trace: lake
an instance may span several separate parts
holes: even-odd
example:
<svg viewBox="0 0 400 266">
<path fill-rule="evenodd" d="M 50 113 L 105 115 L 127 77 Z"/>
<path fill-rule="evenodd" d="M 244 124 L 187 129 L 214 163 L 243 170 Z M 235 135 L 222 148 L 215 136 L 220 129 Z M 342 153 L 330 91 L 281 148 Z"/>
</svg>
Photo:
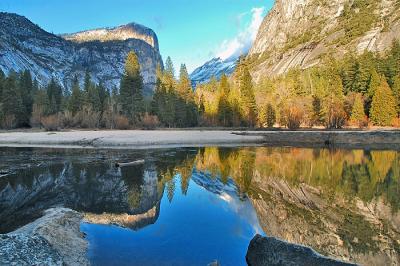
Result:
<svg viewBox="0 0 400 266">
<path fill-rule="evenodd" d="M 294 243 L 309 246 L 324 255 L 367 265 L 400 265 L 400 152 L 393 150 L 368 150 L 322 149 L 278 147 L 253 147 L 231 148 L 206 147 L 202 148 L 179 148 L 140 150 L 51 149 L 37 148 L 0 148 L 0 233 L 10 232 L 40 217 L 42 211 L 52 207 L 64 206 L 81 212 L 86 216 L 80 227 L 89 242 L 88 258 L 95 265 L 206 265 L 216 260 L 222 265 L 246 265 L 245 257 L 250 240 L 257 234 L 272 236 Z M 145 164 L 119 168 L 115 167 L 115 162 L 130 162 L 144 158 Z"/>
</svg>

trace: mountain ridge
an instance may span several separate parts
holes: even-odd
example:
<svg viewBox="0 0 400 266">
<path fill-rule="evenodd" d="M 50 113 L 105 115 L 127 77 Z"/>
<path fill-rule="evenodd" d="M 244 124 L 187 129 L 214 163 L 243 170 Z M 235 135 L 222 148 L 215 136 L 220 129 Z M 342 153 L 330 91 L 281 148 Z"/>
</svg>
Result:
<svg viewBox="0 0 400 266">
<path fill-rule="evenodd" d="M 86 71 L 90 73 L 94 82 L 101 83 L 109 89 L 119 86 L 120 79 L 123 73 L 124 65 L 127 54 L 133 50 L 138 56 L 145 87 L 145 94 L 150 94 L 154 89 L 156 81 L 156 69 L 158 65 L 162 65 L 162 59 L 158 49 L 158 40 L 153 47 L 144 40 L 139 39 L 113 40 L 101 42 L 95 40 L 79 43 L 64 39 L 57 35 L 47 32 L 23 16 L 12 13 L 0 12 L 0 69 L 7 74 L 12 70 L 17 71 L 30 70 L 33 76 L 41 85 L 45 85 L 53 78 L 65 88 L 70 86 L 72 79 L 76 75 L 82 80 Z"/>
</svg>

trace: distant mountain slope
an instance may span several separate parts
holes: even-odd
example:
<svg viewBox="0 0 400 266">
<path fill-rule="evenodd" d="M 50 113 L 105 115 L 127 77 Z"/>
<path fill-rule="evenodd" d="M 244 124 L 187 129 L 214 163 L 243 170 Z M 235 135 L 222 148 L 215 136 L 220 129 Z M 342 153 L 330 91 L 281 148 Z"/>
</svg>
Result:
<svg viewBox="0 0 400 266">
<path fill-rule="evenodd" d="M 118 85 L 123 72 L 125 58 L 129 51 L 133 50 L 137 53 L 142 70 L 145 85 L 146 93 L 151 93 L 155 86 L 157 65 L 162 63 L 161 55 L 159 54 L 157 37 L 153 31 L 137 24 L 131 24 L 110 30 L 112 38 L 106 39 L 99 35 L 89 34 L 92 38 L 77 42 L 77 36 L 86 36 L 85 31 L 75 35 L 69 35 L 65 38 L 76 41 L 70 41 L 45 31 L 24 17 L 15 14 L 5 13 L 0 13 L 0 68 L 6 73 L 12 70 L 19 71 L 27 69 L 31 71 L 32 75 L 43 85 L 47 84 L 52 77 L 59 81 L 63 86 L 69 85 L 74 75 L 79 75 L 82 79 L 87 69 L 95 82 L 102 82 L 108 89 Z M 110 31 L 105 28 L 102 32 Z"/>
<path fill-rule="evenodd" d="M 193 86 L 197 85 L 196 84 L 208 82 L 213 76 L 218 79 L 223 75 L 221 74 L 229 75 L 233 73 L 235 69 L 236 65 L 237 59 L 231 59 L 223 60 L 219 58 L 214 58 L 212 59 L 196 69 L 189 75 L 192 81 Z"/>
<path fill-rule="evenodd" d="M 394 39 L 400 39 L 400 0 L 276 0 L 274 7 L 265 18 L 260 28 L 256 39 L 248 55 L 251 60 L 253 68 L 252 73 L 256 80 L 265 75 L 279 75 L 294 67 L 307 68 L 319 63 L 321 58 L 328 53 L 333 53 L 337 58 L 349 51 L 360 53 L 366 50 L 377 52 L 383 51 L 390 47 Z"/>
</svg>

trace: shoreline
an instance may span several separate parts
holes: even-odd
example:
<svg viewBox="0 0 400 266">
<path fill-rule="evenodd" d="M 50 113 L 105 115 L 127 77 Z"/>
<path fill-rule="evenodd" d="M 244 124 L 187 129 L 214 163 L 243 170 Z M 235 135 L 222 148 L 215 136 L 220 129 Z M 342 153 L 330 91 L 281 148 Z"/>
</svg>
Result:
<svg viewBox="0 0 400 266">
<path fill-rule="evenodd" d="M 318 130 L 280 131 L 248 131 L 208 130 L 130 130 L 124 131 L 120 130 L 88 131 L 76 130 L 72 131 L 50 132 L 25 131 L 19 132 L 0 132 L 0 147 L 32 147 L 55 148 L 134 149 L 193 147 L 218 146 L 229 147 L 252 146 L 281 146 L 323 148 L 356 148 L 379 149 L 400 149 L 400 131 L 394 130 L 378 130 L 360 131 L 350 130 L 326 131 Z"/>
</svg>

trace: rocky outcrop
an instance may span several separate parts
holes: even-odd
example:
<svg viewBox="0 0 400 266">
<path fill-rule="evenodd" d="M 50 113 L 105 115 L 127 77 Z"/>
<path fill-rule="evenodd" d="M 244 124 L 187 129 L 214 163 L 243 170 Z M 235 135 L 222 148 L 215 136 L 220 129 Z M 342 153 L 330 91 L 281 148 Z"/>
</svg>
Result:
<svg viewBox="0 0 400 266">
<path fill-rule="evenodd" d="M 0 235 L 0 265 L 89 265 L 86 255 L 88 245 L 79 229 L 82 215 L 75 211 L 63 208 L 56 208 L 45 211 L 44 216 L 29 224 L 17 230 L 6 235 Z"/>
<path fill-rule="evenodd" d="M 249 245 L 246 257 L 246 260 L 249 266 L 286 265 L 308 266 L 313 265 L 339 266 L 354 265 L 356 264 L 342 262 L 325 257 L 317 253 L 310 248 L 285 242 L 272 237 L 263 237 L 257 234 L 251 241 Z"/>
<path fill-rule="evenodd" d="M 124 69 L 124 65 L 127 54 L 133 50 L 138 56 L 145 85 L 145 91 L 148 95 L 153 91 L 156 80 L 156 67 L 163 64 L 158 47 L 158 41 L 154 31 L 134 23 L 112 29 L 97 30 L 68 35 L 64 35 L 65 39 L 61 37 L 47 32 L 24 17 L 15 14 L 5 13 L 0 13 L 0 69 L 6 73 L 12 70 L 17 71 L 30 70 L 33 77 L 37 79 L 41 85 L 46 85 L 53 76 L 64 87 L 69 86 L 75 74 L 83 80 L 85 72 L 89 71 L 94 82 L 103 84 L 108 88 L 118 87 Z"/>
<path fill-rule="evenodd" d="M 339 57 L 349 51 L 354 51 L 361 53 L 366 50 L 376 52 L 381 52 L 392 46 L 392 42 L 400 37 L 400 7 L 395 0 L 366 1 L 371 5 L 362 17 L 368 21 L 361 26 L 358 20 L 352 21 L 344 16 L 344 10 L 354 2 L 349 0 L 320 1 L 314 0 L 277 0 L 274 6 L 264 20 L 259 29 L 257 37 L 249 53 L 249 57 L 254 61 L 252 75 L 257 79 L 263 76 L 271 76 L 282 74 L 293 68 L 307 68 L 319 64 L 322 56 L 328 52 L 332 52 Z M 345 23 L 349 24 L 354 29 L 361 30 L 352 36 L 346 32 Z M 358 7 L 365 1 L 356 1 L 360 5 L 352 7 L 352 12 L 357 15 L 366 6 Z"/>
</svg>

